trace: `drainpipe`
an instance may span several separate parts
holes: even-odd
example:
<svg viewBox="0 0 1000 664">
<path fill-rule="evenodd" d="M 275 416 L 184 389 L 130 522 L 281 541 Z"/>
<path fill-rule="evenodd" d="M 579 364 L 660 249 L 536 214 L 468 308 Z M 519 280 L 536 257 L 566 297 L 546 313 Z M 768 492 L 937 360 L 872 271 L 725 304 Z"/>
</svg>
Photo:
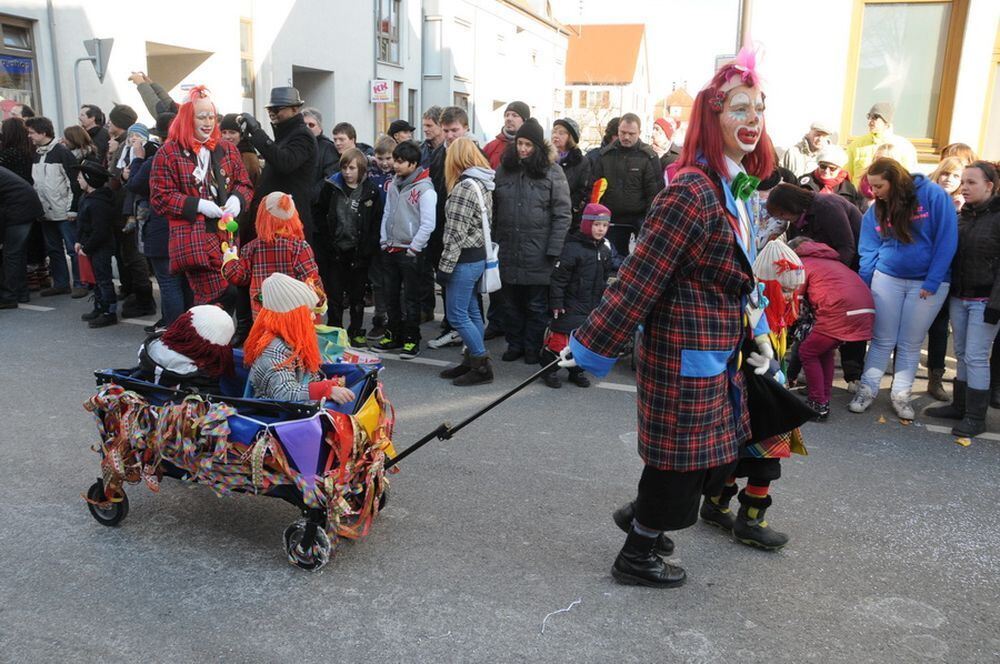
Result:
<svg viewBox="0 0 1000 664">
<path fill-rule="evenodd" d="M 751 39 L 751 26 L 752 4 L 753 0 L 740 0 L 739 6 L 740 12 L 738 20 L 738 29 L 736 50 L 737 52 L 744 46 L 752 46 Z"/>
<path fill-rule="evenodd" d="M 51 56 L 53 67 L 53 76 L 55 87 L 56 105 L 56 118 L 58 127 L 65 127 L 61 80 L 60 79 L 60 70 L 56 45 L 57 40 L 56 35 L 56 24 L 54 15 L 53 0 L 47 0 L 46 3 Z"/>
<path fill-rule="evenodd" d="M 372 6 L 373 10 L 372 20 L 373 32 L 373 50 L 372 55 L 373 59 L 372 80 L 378 79 L 378 69 L 379 36 L 378 33 L 379 21 L 378 4 L 377 0 L 373 0 Z M 371 116 L 373 122 L 374 136 L 378 136 L 380 130 L 377 126 L 377 106 L 369 101 L 369 103 L 372 107 Z M 402 45 L 402 37 L 400 40 L 400 48 Z M 370 96 L 371 83 L 369 86 L 369 94 Z M 400 54 L 402 57 L 402 48 Z M 400 4 L 402 9 L 402 2 Z"/>
</svg>

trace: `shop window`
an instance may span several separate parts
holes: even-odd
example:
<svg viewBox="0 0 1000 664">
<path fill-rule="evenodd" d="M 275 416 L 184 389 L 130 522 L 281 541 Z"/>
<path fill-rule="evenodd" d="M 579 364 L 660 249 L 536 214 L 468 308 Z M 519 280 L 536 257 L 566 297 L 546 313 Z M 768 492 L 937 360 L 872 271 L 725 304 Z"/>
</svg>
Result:
<svg viewBox="0 0 1000 664">
<path fill-rule="evenodd" d="M 11 109 L 16 105 L 25 104 L 31 107 L 37 114 L 41 114 L 41 109 L 36 62 L 31 22 L 23 19 L 0 15 L 0 82 L 0 107 L 4 119 L 9 117 Z"/>
<path fill-rule="evenodd" d="M 400 106 L 402 90 L 402 83 L 398 82 L 392 82 L 392 101 L 388 102 L 383 102 L 375 104 L 376 108 L 376 134 L 379 135 L 387 133 L 390 123 L 400 118 Z"/>
</svg>

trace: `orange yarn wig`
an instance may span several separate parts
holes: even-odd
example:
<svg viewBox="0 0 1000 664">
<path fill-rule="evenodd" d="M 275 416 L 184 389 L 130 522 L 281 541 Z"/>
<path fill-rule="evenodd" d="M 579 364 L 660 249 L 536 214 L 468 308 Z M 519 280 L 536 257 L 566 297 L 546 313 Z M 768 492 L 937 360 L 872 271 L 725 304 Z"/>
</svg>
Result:
<svg viewBox="0 0 1000 664">
<path fill-rule="evenodd" d="M 303 226 L 291 196 L 282 192 L 273 192 L 264 198 L 258 208 L 255 225 L 257 236 L 265 243 L 271 243 L 277 237 L 299 240 L 305 240 Z"/>
<path fill-rule="evenodd" d="M 275 338 L 282 339 L 292 350 L 292 355 L 281 366 L 313 373 L 318 371 L 320 364 L 320 355 L 317 334 L 314 325 L 314 312 L 310 307 L 302 306 L 285 313 L 280 313 L 263 308 L 259 312 L 251 330 L 244 344 L 244 364 L 249 368 Z"/>
</svg>

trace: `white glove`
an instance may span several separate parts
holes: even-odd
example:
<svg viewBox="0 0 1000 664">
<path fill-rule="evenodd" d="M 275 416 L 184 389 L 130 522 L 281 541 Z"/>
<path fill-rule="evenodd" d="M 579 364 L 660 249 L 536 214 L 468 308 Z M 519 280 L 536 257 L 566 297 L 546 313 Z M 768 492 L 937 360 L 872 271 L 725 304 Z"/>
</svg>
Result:
<svg viewBox="0 0 1000 664">
<path fill-rule="evenodd" d="M 768 371 L 770 364 L 770 359 L 756 352 L 752 352 L 746 360 L 747 364 L 754 367 L 754 373 L 758 375 L 763 375 Z"/>
<path fill-rule="evenodd" d="M 576 361 L 573 357 L 569 345 L 560 350 L 558 366 L 564 368 L 573 368 L 578 366 Z"/>
<path fill-rule="evenodd" d="M 234 195 L 230 195 L 222 209 L 224 213 L 228 213 L 235 217 L 239 216 L 241 209 L 239 198 Z"/>
<path fill-rule="evenodd" d="M 206 199 L 199 199 L 197 211 L 207 218 L 221 218 L 225 212 L 213 201 Z"/>
<path fill-rule="evenodd" d="M 755 337 L 754 340 L 762 356 L 766 358 L 768 361 L 774 359 L 774 354 L 769 335 L 765 334 L 762 334 Z"/>
</svg>

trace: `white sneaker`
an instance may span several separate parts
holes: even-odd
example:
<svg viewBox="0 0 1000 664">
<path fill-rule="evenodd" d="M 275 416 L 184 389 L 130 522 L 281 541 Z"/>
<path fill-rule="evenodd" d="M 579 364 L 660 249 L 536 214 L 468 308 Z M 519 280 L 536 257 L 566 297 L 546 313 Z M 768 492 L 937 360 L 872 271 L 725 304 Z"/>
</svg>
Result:
<svg viewBox="0 0 1000 664">
<path fill-rule="evenodd" d="M 858 392 L 860 381 L 856 380 L 857 381 L 851 381 L 847 383 L 847 389 L 848 393 L 852 394 L 856 394 Z"/>
<path fill-rule="evenodd" d="M 891 402 L 894 410 L 899 418 L 905 420 L 913 420 L 915 416 L 914 410 L 910 404 L 910 394 L 906 392 L 891 395 Z"/>
<path fill-rule="evenodd" d="M 451 346 L 460 346 L 464 342 L 458 332 L 453 330 L 442 334 L 437 338 L 428 342 L 427 343 L 428 347 L 435 349 L 445 348 Z"/>
<path fill-rule="evenodd" d="M 875 396 L 872 391 L 867 385 L 860 384 L 854 399 L 848 405 L 849 410 L 854 413 L 863 413 L 870 407 L 874 400 Z"/>
</svg>

